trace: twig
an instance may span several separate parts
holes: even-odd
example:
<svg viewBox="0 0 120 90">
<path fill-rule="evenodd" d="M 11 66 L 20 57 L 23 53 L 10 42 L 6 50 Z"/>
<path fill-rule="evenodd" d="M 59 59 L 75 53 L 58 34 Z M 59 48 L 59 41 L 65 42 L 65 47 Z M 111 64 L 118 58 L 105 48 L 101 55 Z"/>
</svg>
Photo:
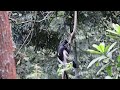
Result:
<svg viewBox="0 0 120 90">
<path fill-rule="evenodd" d="M 33 34 L 33 30 L 31 30 L 31 36 L 27 44 L 26 43 L 26 47 L 30 42 L 32 38 Z"/>
<path fill-rule="evenodd" d="M 48 14 L 41 20 L 32 20 L 24 21 L 16 24 L 22 24 L 30 22 L 41 22 L 47 19 L 49 18 L 47 18 L 49 14 L 53 13 L 55 11 L 52 11 L 48 12 Z M 11 20 L 17 22 L 15 19 L 9 18 Z"/>
<path fill-rule="evenodd" d="M 31 30 L 30 31 L 24 42 L 17 52 L 15 56 L 16 57 L 19 52 L 25 44 L 28 39 L 28 38 L 30 35 L 32 33 L 35 22 L 34 22 Z M 35 11 L 35 20 L 34 21 L 36 20 L 37 15 L 37 11 Z"/>
<path fill-rule="evenodd" d="M 26 38 L 24 42 L 17 52 L 15 56 L 16 57 L 19 52 L 25 44 L 28 39 L 28 38 L 30 35 L 33 29 L 31 30 L 30 31 L 30 32 Z"/>
<path fill-rule="evenodd" d="M 33 30 L 33 28 L 36 21 L 37 23 L 36 19 L 37 15 L 37 11 L 35 11 L 35 20 L 31 20 L 33 21 L 33 25 L 32 28 L 29 33 L 24 42 L 17 52 L 15 56 L 17 56 L 17 55 L 22 48 L 25 44 L 31 34 L 31 38 L 32 38 L 31 32 L 32 34 Z M 52 11 L 48 12 L 48 13 L 43 19 L 38 22 L 40 22 L 46 19 L 50 13 L 53 13 L 55 11 Z M 26 45 L 32 40 L 30 39 L 30 40 Z M 26 21 L 24 23 L 28 22 L 30 21 Z"/>
</svg>

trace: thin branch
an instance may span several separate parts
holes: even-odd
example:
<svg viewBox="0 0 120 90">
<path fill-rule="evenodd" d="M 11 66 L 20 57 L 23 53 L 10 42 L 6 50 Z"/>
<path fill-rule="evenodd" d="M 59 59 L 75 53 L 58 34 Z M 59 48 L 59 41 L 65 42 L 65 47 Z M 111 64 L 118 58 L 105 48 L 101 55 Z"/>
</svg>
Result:
<svg viewBox="0 0 120 90">
<path fill-rule="evenodd" d="M 74 14 L 74 22 L 73 33 L 72 31 L 70 38 L 69 43 L 70 45 L 74 37 L 76 31 L 77 25 L 77 11 L 75 11 Z"/>
<path fill-rule="evenodd" d="M 33 34 L 33 29 L 31 32 L 31 36 L 27 44 L 26 43 L 26 47 L 30 42 L 32 38 Z"/>
<path fill-rule="evenodd" d="M 41 22 L 49 18 L 48 16 L 55 11 L 52 11 L 48 12 L 48 14 L 41 20 L 31 20 L 25 21 L 18 23 L 16 22 L 18 21 L 12 18 L 8 18 L 13 21 L 14 21 L 18 24 L 22 24 L 30 22 Z"/>
</svg>

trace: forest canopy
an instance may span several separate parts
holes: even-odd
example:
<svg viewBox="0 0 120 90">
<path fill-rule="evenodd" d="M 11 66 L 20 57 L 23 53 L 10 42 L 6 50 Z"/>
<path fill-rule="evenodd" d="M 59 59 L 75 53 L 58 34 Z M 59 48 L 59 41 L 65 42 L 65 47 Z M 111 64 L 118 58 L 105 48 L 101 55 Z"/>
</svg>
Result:
<svg viewBox="0 0 120 90">
<path fill-rule="evenodd" d="M 13 40 L 15 45 L 16 49 L 14 52 L 14 56 L 16 64 L 17 76 L 18 79 L 61 79 L 61 71 L 63 67 L 59 65 L 58 61 L 57 60 L 57 52 L 58 46 L 62 41 L 66 39 L 68 40 L 71 37 L 69 37 L 73 30 L 75 22 L 75 15 L 74 11 L 9 11 L 9 19 L 11 26 Z M 120 78 L 120 54 L 119 50 L 120 44 L 119 40 L 120 34 L 120 11 L 77 11 L 77 23 L 76 30 L 74 38 L 74 40 L 71 44 L 71 51 L 69 57 L 72 61 L 75 58 L 77 59 L 78 69 L 78 79 L 116 79 Z M 67 68 L 68 76 L 72 79 L 74 79 L 74 69 L 73 69 L 71 61 L 68 62 Z"/>
</svg>

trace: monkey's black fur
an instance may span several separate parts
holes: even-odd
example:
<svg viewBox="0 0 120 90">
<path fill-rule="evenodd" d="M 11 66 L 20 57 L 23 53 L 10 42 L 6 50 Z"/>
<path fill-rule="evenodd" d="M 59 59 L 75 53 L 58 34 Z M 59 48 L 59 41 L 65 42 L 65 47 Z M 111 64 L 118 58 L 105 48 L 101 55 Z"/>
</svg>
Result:
<svg viewBox="0 0 120 90">
<path fill-rule="evenodd" d="M 76 65 L 75 61 L 73 61 L 73 67 L 76 68 L 77 68 L 77 63 Z"/>
<path fill-rule="evenodd" d="M 62 61 L 64 61 L 63 52 L 65 49 L 69 55 L 70 49 L 66 46 L 68 42 L 69 41 L 65 40 L 61 43 L 60 44 L 58 48 L 58 58 Z"/>
</svg>

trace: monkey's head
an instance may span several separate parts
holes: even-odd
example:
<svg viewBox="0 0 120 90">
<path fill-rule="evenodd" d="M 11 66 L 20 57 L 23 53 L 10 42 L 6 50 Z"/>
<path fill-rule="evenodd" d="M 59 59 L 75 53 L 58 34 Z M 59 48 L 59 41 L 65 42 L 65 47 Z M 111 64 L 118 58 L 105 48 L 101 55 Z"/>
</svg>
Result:
<svg viewBox="0 0 120 90">
<path fill-rule="evenodd" d="M 63 46 L 67 44 L 69 42 L 67 40 L 63 40 L 60 44 L 60 47 L 62 45 Z"/>
<path fill-rule="evenodd" d="M 64 44 L 67 44 L 69 42 L 66 40 L 64 40 Z"/>
</svg>

